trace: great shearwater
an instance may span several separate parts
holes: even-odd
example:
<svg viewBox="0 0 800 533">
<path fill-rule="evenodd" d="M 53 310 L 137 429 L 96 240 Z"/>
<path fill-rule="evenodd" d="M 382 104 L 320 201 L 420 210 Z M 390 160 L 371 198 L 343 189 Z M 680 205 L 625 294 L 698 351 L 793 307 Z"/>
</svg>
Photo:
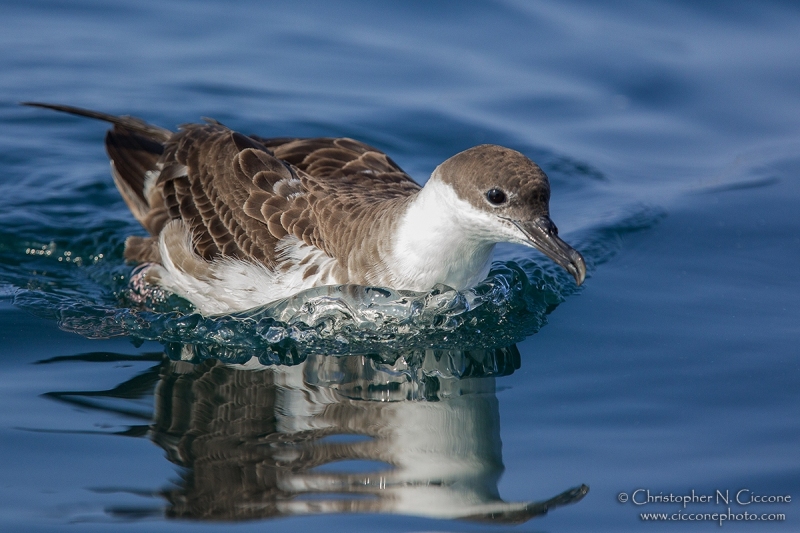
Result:
<svg viewBox="0 0 800 533">
<path fill-rule="evenodd" d="M 495 145 L 480 145 L 454 155 L 437 167 L 422 188 L 383 152 L 350 138 L 266 138 L 238 133 L 213 120 L 181 126 L 177 133 L 129 116 L 117 116 L 69 106 L 29 102 L 25 104 L 106 121 L 114 125 L 104 138 L 114 180 L 129 209 L 149 233 L 147 237 L 131 236 L 126 239 L 124 256 L 129 261 L 153 264 L 146 272 L 146 280 L 190 301 L 203 314 L 229 313 L 263 305 L 315 286 L 346 284 L 381 286 L 402 290 L 425 291 L 438 284 L 465 290 L 487 277 L 495 244 L 502 242 L 518 243 L 538 249 L 568 271 L 580 285 L 587 274 L 583 256 L 558 237 L 558 230 L 549 217 L 550 181 L 540 167 L 518 151 Z"/>
</svg>

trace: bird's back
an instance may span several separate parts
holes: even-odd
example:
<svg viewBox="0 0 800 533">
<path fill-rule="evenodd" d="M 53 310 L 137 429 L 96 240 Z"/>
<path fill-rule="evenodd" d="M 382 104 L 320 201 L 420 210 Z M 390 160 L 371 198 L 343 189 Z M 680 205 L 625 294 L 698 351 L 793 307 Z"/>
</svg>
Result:
<svg viewBox="0 0 800 533">
<path fill-rule="evenodd" d="M 299 248 L 314 247 L 336 262 L 331 265 L 333 278 L 339 282 L 371 282 L 370 275 L 354 280 L 351 273 L 370 272 L 382 247 L 389 246 L 368 237 L 394 221 L 381 215 L 388 209 L 405 202 L 421 188 L 385 154 L 365 144 L 348 138 L 270 139 L 243 135 L 216 123 L 187 125 L 164 141 L 117 123 L 107 136 L 106 144 L 118 186 L 132 211 L 152 236 L 147 238 L 135 237 L 127 241 L 126 259 L 159 262 L 158 236 L 169 222 L 179 219 L 190 231 L 195 252 L 206 261 L 225 258 L 255 261 L 273 269 L 290 268 Z M 316 272 L 311 263 L 307 275 Z"/>
</svg>

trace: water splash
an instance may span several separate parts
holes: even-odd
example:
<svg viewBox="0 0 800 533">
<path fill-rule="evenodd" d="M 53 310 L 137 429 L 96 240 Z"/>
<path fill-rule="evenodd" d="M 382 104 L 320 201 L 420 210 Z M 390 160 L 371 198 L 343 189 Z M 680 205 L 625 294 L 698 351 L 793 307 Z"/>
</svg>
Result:
<svg viewBox="0 0 800 533">
<path fill-rule="evenodd" d="M 352 285 L 315 288 L 263 307 L 230 315 L 208 317 L 182 309 L 164 310 L 170 304 L 161 301 L 159 310 L 100 305 L 70 296 L 35 290 L 22 290 L 15 295 L 14 304 L 57 321 L 62 329 L 93 338 L 127 335 L 137 339 L 194 345 L 192 360 L 214 358 L 244 363 L 256 352 L 263 364 L 299 362 L 312 353 L 346 354 L 357 353 L 394 354 L 400 349 L 451 348 L 458 345 L 479 348 L 506 346 L 539 329 L 546 322 L 546 314 L 567 296 L 570 281 L 552 276 L 538 276 L 539 290 L 532 289 L 528 272 L 516 263 L 498 263 L 487 280 L 468 291 L 458 291 L 441 285 L 426 294 Z"/>
<path fill-rule="evenodd" d="M 16 242 L 18 250 L 45 250 L 44 254 L 25 254 L 26 259 L 50 263 L 32 277 L 25 267 L 4 273 L 4 294 L 13 294 L 14 304 L 47 318 L 56 320 L 61 328 L 93 339 L 127 335 L 134 339 L 193 345 L 192 354 L 177 354 L 173 357 L 196 361 L 212 358 L 241 363 L 250 359 L 255 352 L 262 364 L 301 362 L 310 354 L 374 354 L 388 360 L 404 349 L 489 349 L 508 346 L 538 331 L 546 323 L 548 314 L 577 290 L 570 276 L 546 259 L 536 261 L 527 257 L 495 263 L 488 278 L 476 287 L 461 292 L 442 285 L 424 293 L 351 285 L 314 288 L 260 308 L 230 315 L 206 317 L 194 312 L 186 301 L 156 291 L 143 300 L 127 286 L 131 270 L 114 257 L 113 251 L 74 246 L 69 256 L 65 252 L 69 244 Z M 625 235 L 651 227 L 664 215 L 658 210 L 642 206 L 627 217 L 591 231 L 575 241 L 587 260 L 589 273 L 616 254 Z M 99 257 L 82 263 L 53 261 L 55 257 Z"/>
</svg>

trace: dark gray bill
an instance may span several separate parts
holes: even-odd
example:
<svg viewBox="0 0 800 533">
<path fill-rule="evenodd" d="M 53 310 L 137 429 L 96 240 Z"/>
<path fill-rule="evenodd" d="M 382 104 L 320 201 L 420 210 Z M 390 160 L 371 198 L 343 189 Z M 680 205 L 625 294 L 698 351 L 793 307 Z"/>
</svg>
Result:
<svg viewBox="0 0 800 533">
<path fill-rule="evenodd" d="M 542 216 L 532 221 L 519 221 L 508 219 L 524 233 L 528 240 L 529 245 L 539 250 L 570 273 L 575 279 L 578 286 L 585 280 L 586 270 L 585 262 L 581 254 L 558 237 L 558 230 L 548 216 Z"/>
</svg>

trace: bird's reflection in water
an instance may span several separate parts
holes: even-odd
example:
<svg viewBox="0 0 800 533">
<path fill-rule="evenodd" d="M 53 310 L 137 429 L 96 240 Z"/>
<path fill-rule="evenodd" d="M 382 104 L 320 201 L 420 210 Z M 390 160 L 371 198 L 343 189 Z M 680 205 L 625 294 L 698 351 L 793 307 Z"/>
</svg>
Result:
<svg viewBox="0 0 800 533">
<path fill-rule="evenodd" d="M 495 377 L 509 374 L 519 367 L 519 352 L 513 347 L 495 350 L 457 351 L 415 351 L 399 355 L 392 364 L 365 356 L 311 356 L 296 366 L 227 365 L 215 360 L 194 363 L 164 359 L 155 390 L 155 412 L 147 435 L 167 452 L 169 460 L 182 467 L 180 482 L 160 494 L 169 502 L 166 512 L 171 517 L 207 520 L 241 520 L 322 513 L 367 512 L 522 523 L 557 506 L 579 501 L 589 489 L 583 485 L 541 502 L 505 502 L 499 497 L 497 483 L 504 469 L 502 462 L 498 402 L 495 393 Z M 184 358 L 191 358 L 192 348 L 185 345 L 178 350 Z"/>
</svg>

